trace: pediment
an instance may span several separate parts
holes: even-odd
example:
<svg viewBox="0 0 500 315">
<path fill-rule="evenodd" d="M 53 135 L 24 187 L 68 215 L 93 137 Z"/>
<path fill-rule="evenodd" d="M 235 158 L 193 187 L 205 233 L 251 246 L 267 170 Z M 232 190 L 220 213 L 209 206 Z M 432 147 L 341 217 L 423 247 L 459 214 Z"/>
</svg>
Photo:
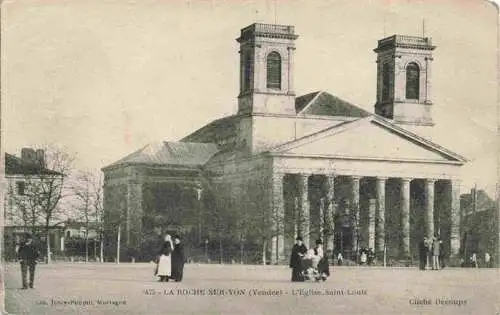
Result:
<svg viewBox="0 0 500 315">
<path fill-rule="evenodd" d="M 335 157 L 340 158 L 394 160 L 407 161 L 452 162 L 464 163 L 466 159 L 436 144 L 412 134 L 397 126 L 373 116 L 329 128 L 319 132 L 276 147 L 271 152 L 275 154 L 287 154 L 301 156 Z"/>
</svg>

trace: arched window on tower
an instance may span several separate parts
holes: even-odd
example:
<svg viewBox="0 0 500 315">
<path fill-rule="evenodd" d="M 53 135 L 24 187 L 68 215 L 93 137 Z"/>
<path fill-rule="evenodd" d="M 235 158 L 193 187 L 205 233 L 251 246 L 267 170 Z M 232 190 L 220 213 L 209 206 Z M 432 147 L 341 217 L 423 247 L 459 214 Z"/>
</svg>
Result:
<svg viewBox="0 0 500 315">
<path fill-rule="evenodd" d="M 252 69 L 252 58 L 250 53 L 248 53 L 244 56 L 243 81 L 243 91 L 251 90 L 250 89 L 251 85 Z"/>
<path fill-rule="evenodd" d="M 412 62 L 413 63 L 409 63 L 406 69 L 406 99 L 410 99 L 417 100 L 419 99 L 420 89 L 420 71 L 419 67 L 416 63 Z"/>
<path fill-rule="evenodd" d="M 267 88 L 281 89 L 281 58 L 278 52 L 271 52 L 267 57 Z"/>
</svg>

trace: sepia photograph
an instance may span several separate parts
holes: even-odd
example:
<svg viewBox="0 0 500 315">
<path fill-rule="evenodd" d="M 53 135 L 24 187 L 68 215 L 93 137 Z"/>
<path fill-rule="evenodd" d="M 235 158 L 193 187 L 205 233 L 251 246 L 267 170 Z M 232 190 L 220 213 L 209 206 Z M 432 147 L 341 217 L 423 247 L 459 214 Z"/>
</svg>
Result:
<svg viewBox="0 0 500 315">
<path fill-rule="evenodd" d="M 499 5 L 491 0 L 361 0 L 236 0 L 3 0 L 1 7 L 1 130 L 0 305 L 1 314 L 207 314 L 500 314 L 500 208 Z"/>
</svg>

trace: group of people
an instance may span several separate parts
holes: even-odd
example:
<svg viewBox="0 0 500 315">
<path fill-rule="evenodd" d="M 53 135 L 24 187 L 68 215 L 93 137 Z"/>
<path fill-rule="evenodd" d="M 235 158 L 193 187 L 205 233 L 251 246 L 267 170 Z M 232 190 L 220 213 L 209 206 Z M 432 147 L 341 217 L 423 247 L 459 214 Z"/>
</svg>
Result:
<svg viewBox="0 0 500 315">
<path fill-rule="evenodd" d="M 184 250 L 183 245 L 180 241 L 180 237 L 176 235 L 173 241 L 171 236 L 167 234 L 164 239 L 164 243 L 156 259 L 155 276 L 158 276 L 160 282 L 167 282 L 171 280 L 178 282 L 182 281 L 183 277 L 183 272 L 185 261 Z"/>
<path fill-rule="evenodd" d="M 360 254 L 359 259 L 360 265 L 371 265 L 374 263 L 375 259 L 375 254 L 372 248 L 366 249 L 368 248 L 363 248 L 360 250 Z"/>
<path fill-rule="evenodd" d="M 462 258 L 462 267 L 468 267 L 479 268 L 480 266 L 477 255 L 474 251 L 470 257 L 468 262 L 465 262 Z M 491 255 L 487 252 L 485 252 L 484 257 L 483 264 L 482 262 L 481 267 L 488 268 L 492 268 L 493 266 L 493 261 Z"/>
<path fill-rule="evenodd" d="M 430 269 L 434 270 L 438 270 L 444 268 L 444 263 L 442 259 L 442 252 L 441 248 L 442 240 L 437 236 L 431 237 L 426 237 L 420 242 L 419 247 L 419 266 L 421 270 Z"/>
<path fill-rule="evenodd" d="M 314 278 L 317 280 L 322 279 L 324 282 L 330 274 L 329 271 L 329 265 L 327 256 L 324 253 L 321 240 L 317 240 L 314 248 L 309 250 L 307 248 L 303 241 L 302 237 L 298 236 L 292 249 L 289 266 L 292 268 L 292 273 L 291 282 L 302 282 L 309 278 Z"/>
</svg>

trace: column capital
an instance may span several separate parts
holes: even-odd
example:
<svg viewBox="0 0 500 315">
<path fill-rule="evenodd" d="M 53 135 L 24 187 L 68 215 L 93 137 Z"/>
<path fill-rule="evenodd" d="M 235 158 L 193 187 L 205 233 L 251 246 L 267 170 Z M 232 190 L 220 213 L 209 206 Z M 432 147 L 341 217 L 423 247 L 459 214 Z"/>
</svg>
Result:
<svg viewBox="0 0 500 315">
<path fill-rule="evenodd" d="M 350 176 L 351 180 L 355 181 L 359 181 L 362 177 L 363 176 L 354 175 L 352 175 Z"/>
<path fill-rule="evenodd" d="M 286 173 L 282 171 L 273 171 L 271 175 L 273 178 L 284 177 Z"/>
<path fill-rule="evenodd" d="M 301 172 L 297 173 L 298 176 L 302 178 L 307 178 L 311 176 L 311 173 L 307 172 Z"/>
<path fill-rule="evenodd" d="M 390 178 L 388 177 L 382 176 L 378 176 L 377 175 L 376 180 L 380 182 L 384 182 L 388 180 Z"/>
<path fill-rule="evenodd" d="M 414 179 L 412 178 L 406 177 L 402 177 L 401 179 L 400 177 L 401 182 L 405 183 L 409 183 Z"/>
<path fill-rule="evenodd" d="M 427 185 L 428 184 L 434 184 L 437 180 L 438 182 L 438 179 L 430 178 L 426 178 L 424 179 Z"/>
</svg>

